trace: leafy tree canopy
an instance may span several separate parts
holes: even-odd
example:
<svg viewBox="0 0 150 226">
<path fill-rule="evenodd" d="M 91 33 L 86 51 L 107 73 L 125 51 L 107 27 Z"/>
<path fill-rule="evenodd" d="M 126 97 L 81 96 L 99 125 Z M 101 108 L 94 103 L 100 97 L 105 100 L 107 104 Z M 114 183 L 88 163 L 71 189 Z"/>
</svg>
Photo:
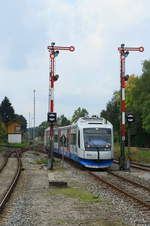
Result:
<svg viewBox="0 0 150 226">
<path fill-rule="evenodd" d="M 0 120 L 0 141 L 6 141 L 7 137 L 7 131 L 5 126 L 3 122 Z"/>
<path fill-rule="evenodd" d="M 25 116 L 21 115 L 16 114 L 15 113 L 14 118 L 13 120 L 20 121 L 22 124 L 22 131 L 25 132 L 27 127 L 27 120 L 23 117 Z"/>
<path fill-rule="evenodd" d="M 134 140 L 134 145 L 139 145 L 150 146 L 150 141 L 146 138 L 149 137 L 150 131 L 150 60 L 145 60 L 143 64 L 142 72 L 143 72 L 141 76 L 130 75 L 128 81 L 126 81 L 125 87 L 126 107 L 125 105 L 126 111 L 126 113 L 133 113 L 135 117 L 135 121 L 132 125 L 132 132 Z M 109 120 L 113 125 L 116 132 L 117 127 L 120 123 L 121 110 L 120 103 L 120 91 L 118 91 L 113 94 L 113 96 L 112 100 L 107 103 L 106 110 L 101 111 L 101 116 Z M 126 127 L 127 129 L 127 124 Z"/>
<path fill-rule="evenodd" d="M 49 123 L 46 121 L 45 121 L 41 123 L 37 129 L 37 136 L 44 137 L 44 131 L 48 126 L 49 128 Z"/>
<path fill-rule="evenodd" d="M 115 131 L 119 133 L 120 125 L 120 92 L 115 91 L 113 95 L 114 95 L 112 99 L 107 103 L 106 110 L 102 110 L 102 113 L 101 111 L 100 116 L 106 119 L 112 123 L 114 127 Z"/>
<path fill-rule="evenodd" d="M 70 123 L 70 119 L 69 121 L 64 115 L 60 115 L 62 116 L 58 117 L 57 121 L 60 126 L 65 126 L 70 125 L 71 121 Z"/>
<path fill-rule="evenodd" d="M 5 123 L 5 124 L 9 122 L 10 121 L 16 120 L 21 122 L 22 124 L 22 131 L 25 132 L 27 126 L 27 122 L 23 115 L 21 115 L 15 114 L 14 107 L 13 109 L 12 105 L 7 97 L 5 96 L 3 100 L 0 105 L 0 117 L 3 123 Z"/>
<path fill-rule="evenodd" d="M 74 111 L 72 118 L 71 122 L 72 120 L 72 122 L 77 121 L 80 117 L 84 117 L 88 115 L 89 114 L 87 110 L 85 108 L 81 108 L 79 107 L 78 109 Z"/>
<path fill-rule="evenodd" d="M 7 97 L 5 95 L 5 97 L 1 103 L 0 108 L 0 115 L 3 122 L 6 123 L 14 119 L 15 114 L 14 111 L 14 107 L 13 109 L 12 105 Z"/>
</svg>

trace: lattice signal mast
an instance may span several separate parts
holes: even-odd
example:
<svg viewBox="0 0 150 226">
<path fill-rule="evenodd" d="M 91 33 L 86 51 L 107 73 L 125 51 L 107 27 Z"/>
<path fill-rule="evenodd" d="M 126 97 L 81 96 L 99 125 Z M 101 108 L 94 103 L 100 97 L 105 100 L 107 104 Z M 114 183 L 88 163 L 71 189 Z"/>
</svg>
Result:
<svg viewBox="0 0 150 226">
<path fill-rule="evenodd" d="M 54 111 L 54 82 L 58 79 L 58 75 L 55 75 L 54 68 L 55 63 L 55 59 L 59 54 L 59 50 L 64 50 L 71 51 L 71 52 L 75 51 L 75 47 L 73 46 L 67 47 L 57 46 L 56 47 L 54 42 L 53 42 L 50 44 L 52 45 L 47 47 L 49 52 L 50 52 L 49 57 L 50 55 L 50 66 L 49 83 L 49 105 L 48 120 L 50 123 L 50 149 L 48 163 L 48 167 L 49 169 L 53 169 L 53 123 L 56 122 L 56 113 Z"/>
<path fill-rule="evenodd" d="M 76 49 L 75 48 L 74 46 L 66 47 L 59 46 L 55 46 L 55 43 L 53 42 L 52 41 L 51 46 L 48 46 L 48 49 L 50 53 L 50 78 L 49 76 L 50 80 L 50 93 L 49 91 L 50 95 L 50 112 L 54 112 L 54 82 L 56 78 L 54 74 L 54 70 L 55 58 L 56 57 L 59 55 L 59 50 L 67 50 L 72 52 Z"/>
<path fill-rule="evenodd" d="M 118 48 L 120 55 L 120 75 L 121 93 L 121 148 L 120 165 L 120 169 L 123 170 L 127 167 L 124 166 L 126 165 L 125 162 L 125 82 L 126 78 L 125 73 L 125 60 L 128 55 L 130 51 L 134 51 L 143 52 L 145 48 L 141 47 L 136 48 L 132 47 L 125 47 L 125 45 L 123 44 L 120 45 L 122 46 Z"/>
</svg>

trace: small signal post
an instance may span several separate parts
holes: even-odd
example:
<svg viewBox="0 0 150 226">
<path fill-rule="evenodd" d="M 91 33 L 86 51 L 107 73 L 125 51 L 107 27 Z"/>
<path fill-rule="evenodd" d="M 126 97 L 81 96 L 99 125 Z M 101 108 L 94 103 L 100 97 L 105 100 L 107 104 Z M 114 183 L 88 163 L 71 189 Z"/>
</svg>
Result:
<svg viewBox="0 0 150 226">
<path fill-rule="evenodd" d="M 125 72 L 125 60 L 127 56 L 128 56 L 130 51 L 134 51 L 143 52 L 144 50 L 144 48 L 142 47 L 125 47 L 125 44 L 121 44 L 121 47 L 118 48 L 118 50 L 120 54 L 120 74 L 121 98 L 121 136 L 120 155 L 120 170 L 125 170 L 126 168 L 125 150 L 125 83 L 126 79 Z"/>
<path fill-rule="evenodd" d="M 52 45 L 47 47 L 49 52 L 50 61 L 50 65 L 49 82 L 49 111 L 47 117 L 48 123 L 49 121 L 50 129 L 50 139 L 49 144 L 50 144 L 49 148 L 48 157 L 48 169 L 53 169 L 53 157 L 54 139 L 54 123 L 56 123 L 57 119 L 57 115 L 54 111 L 54 82 L 58 80 L 59 76 L 56 74 L 55 73 L 54 67 L 55 65 L 55 58 L 59 55 L 59 51 L 61 50 L 65 50 L 73 52 L 74 50 L 75 52 L 75 47 L 73 46 L 67 47 L 57 46 L 56 47 L 54 42 L 53 42 L 50 44 Z"/>
</svg>

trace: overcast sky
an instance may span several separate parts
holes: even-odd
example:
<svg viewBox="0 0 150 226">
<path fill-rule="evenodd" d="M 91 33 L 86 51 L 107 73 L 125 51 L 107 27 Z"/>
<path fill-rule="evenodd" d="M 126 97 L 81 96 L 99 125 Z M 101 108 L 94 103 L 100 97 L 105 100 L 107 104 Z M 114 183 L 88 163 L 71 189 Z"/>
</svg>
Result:
<svg viewBox="0 0 150 226">
<path fill-rule="evenodd" d="M 131 52 L 126 60 L 126 73 L 140 75 L 142 72 L 142 63 L 145 59 L 149 60 L 150 48 L 150 0 L 20 0 L 6 0 L 1 2 L 0 9 L 0 95 L 0 103 L 6 95 L 12 104 L 17 114 L 21 114 L 29 121 L 29 111 L 33 122 L 33 90 L 36 89 L 36 125 L 38 125 L 43 121 L 47 120 L 49 79 L 49 54 L 46 47 L 53 42 L 60 46 L 75 46 L 75 52 L 61 51 L 59 55 L 56 59 L 56 73 L 60 75 L 59 79 L 55 84 L 55 111 L 59 115 L 63 114 L 69 118 L 78 107 L 86 108 L 90 114 L 98 114 L 105 108 L 107 103 L 112 97 L 114 91 L 119 89 L 120 83 L 120 74 L 119 54 L 117 48 L 123 43 L 129 47 L 135 47 L 144 46 L 145 50 L 144 53 L 136 52 Z"/>
</svg>

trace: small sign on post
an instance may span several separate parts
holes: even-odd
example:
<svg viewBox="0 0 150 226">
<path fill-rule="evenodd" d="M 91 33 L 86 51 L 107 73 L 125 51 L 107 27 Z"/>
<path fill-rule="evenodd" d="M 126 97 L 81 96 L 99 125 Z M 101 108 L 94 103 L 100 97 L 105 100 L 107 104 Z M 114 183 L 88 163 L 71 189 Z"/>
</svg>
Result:
<svg viewBox="0 0 150 226">
<path fill-rule="evenodd" d="M 127 122 L 130 123 L 134 122 L 135 120 L 134 115 L 132 114 L 127 114 Z"/>
<path fill-rule="evenodd" d="M 130 169 L 130 165 L 131 155 L 130 149 L 131 143 L 131 130 L 130 132 L 131 126 L 130 128 L 132 122 L 133 123 L 135 120 L 134 114 L 130 113 L 128 113 L 126 117 L 128 124 L 128 155 L 127 166 L 126 164 L 127 169 L 131 170 Z"/>
<path fill-rule="evenodd" d="M 57 121 L 57 114 L 54 112 L 48 112 L 47 119 L 48 122 L 53 123 Z"/>
</svg>

